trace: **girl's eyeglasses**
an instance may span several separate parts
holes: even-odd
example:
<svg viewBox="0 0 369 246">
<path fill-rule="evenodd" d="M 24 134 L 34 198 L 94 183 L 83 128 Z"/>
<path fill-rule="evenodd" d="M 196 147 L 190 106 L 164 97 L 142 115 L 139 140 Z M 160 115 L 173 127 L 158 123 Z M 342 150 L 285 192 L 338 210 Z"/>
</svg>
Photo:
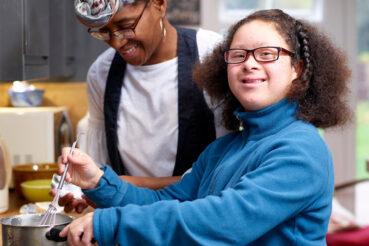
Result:
<svg viewBox="0 0 369 246">
<path fill-rule="evenodd" d="M 269 62 L 278 60 L 280 55 L 287 55 L 293 57 L 294 53 L 288 50 L 281 47 L 275 47 L 269 46 L 267 47 L 260 47 L 252 50 L 242 49 L 230 49 L 226 51 L 225 50 L 224 56 L 225 62 L 228 64 L 234 64 L 243 63 L 247 58 L 249 54 L 250 53 L 251 53 L 256 61 L 261 62 Z"/>
</svg>

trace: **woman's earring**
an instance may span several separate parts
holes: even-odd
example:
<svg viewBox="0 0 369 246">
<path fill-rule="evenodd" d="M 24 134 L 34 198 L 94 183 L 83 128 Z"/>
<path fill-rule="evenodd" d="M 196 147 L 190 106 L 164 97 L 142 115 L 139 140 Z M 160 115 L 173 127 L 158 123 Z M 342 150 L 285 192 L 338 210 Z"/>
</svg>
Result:
<svg viewBox="0 0 369 246">
<path fill-rule="evenodd" d="M 166 38 L 166 29 L 163 23 L 163 17 L 160 22 L 160 26 L 163 33 L 163 40 L 167 39 Z"/>
</svg>

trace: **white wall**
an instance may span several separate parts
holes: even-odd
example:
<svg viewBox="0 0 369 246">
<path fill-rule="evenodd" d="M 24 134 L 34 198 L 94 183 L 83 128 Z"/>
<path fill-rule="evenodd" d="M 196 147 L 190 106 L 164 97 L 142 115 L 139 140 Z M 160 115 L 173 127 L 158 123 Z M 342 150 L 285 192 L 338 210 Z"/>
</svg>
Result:
<svg viewBox="0 0 369 246">
<path fill-rule="evenodd" d="M 357 43 L 356 12 L 356 1 L 350 0 L 325 0 L 324 13 L 324 20 L 321 27 L 329 34 L 336 44 L 346 52 L 350 67 L 352 71 L 352 76 L 350 85 L 351 91 L 350 104 L 353 110 L 355 109 L 356 101 L 356 69 Z M 354 180 L 356 176 L 356 160 L 355 156 L 356 130 L 356 123 L 354 118 L 351 124 L 346 128 L 342 130 L 328 131 L 325 134 L 325 138 L 332 152 L 335 165 L 336 184 L 340 184 L 346 181 Z M 354 189 L 348 189 L 336 194 L 341 203 L 354 212 L 354 204 L 355 196 Z"/>
</svg>

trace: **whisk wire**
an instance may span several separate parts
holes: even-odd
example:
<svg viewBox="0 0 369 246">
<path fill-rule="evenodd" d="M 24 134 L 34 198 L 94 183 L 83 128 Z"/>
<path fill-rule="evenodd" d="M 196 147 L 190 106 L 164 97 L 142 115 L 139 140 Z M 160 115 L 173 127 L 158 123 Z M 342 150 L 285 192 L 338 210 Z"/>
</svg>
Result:
<svg viewBox="0 0 369 246">
<path fill-rule="evenodd" d="M 44 225 L 53 226 L 55 225 L 57 206 L 60 194 L 60 192 L 63 186 L 65 179 L 70 163 L 69 160 L 66 165 L 58 186 L 54 198 L 50 204 L 47 210 L 43 215 L 39 225 Z M 79 133 L 75 141 L 72 146 L 69 154 L 72 156 L 77 142 L 79 138 L 80 134 Z"/>
</svg>

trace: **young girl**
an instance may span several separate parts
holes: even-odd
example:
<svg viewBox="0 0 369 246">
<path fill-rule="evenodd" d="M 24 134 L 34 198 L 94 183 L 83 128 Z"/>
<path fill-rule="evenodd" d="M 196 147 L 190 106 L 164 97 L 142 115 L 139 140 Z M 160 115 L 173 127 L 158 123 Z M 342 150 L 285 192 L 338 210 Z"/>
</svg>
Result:
<svg viewBox="0 0 369 246">
<path fill-rule="evenodd" d="M 71 166 L 66 179 L 85 189 L 85 194 L 101 208 L 76 220 L 63 230 L 59 236 L 68 236 L 69 245 L 89 245 L 92 237 L 101 245 L 324 245 L 328 222 L 330 217 L 334 182 L 334 170 L 330 151 L 315 127 L 324 128 L 343 124 L 350 114 L 344 98 L 346 92 L 349 73 L 344 57 L 325 36 L 308 24 L 294 19 L 280 10 L 264 10 L 255 13 L 235 24 L 230 30 L 227 38 L 203 64 L 196 66 L 194 78 L 212 97 L 223 101 L 223 120 L 226 127 L 237 131 L 216 140 L 206 148 L 194 164 L 192 172 L 185 175 L 181 181 L 162 190 L 156 191 L 135 187 L 123 181 L 108 167 L 96 168 L 91 158 L 77 149 L 73 157 L 67 156 L 69 149 L 64 149 L 60 171 L 64 171 L 64 165 L 69 159 Z"/>
</svg>

